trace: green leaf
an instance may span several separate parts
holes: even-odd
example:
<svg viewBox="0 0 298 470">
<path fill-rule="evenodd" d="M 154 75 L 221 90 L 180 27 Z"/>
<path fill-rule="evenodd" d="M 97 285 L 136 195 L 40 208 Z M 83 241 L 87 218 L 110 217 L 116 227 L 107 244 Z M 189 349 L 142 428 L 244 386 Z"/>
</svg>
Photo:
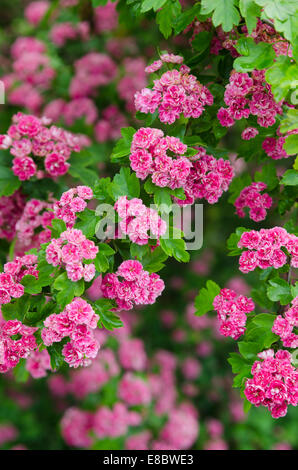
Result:
<svg viewBox="0 0 298 470">
<path fill-rule="evenodd" d="M 291 15 L 295 13 L 297 6 L 296 0 L 254 0 L 256 4 L 257 4 L 263 8 L 264 12 L 268 18 L 275 19 L 279 19 L 280 21 L 284 21 Z"/>
<path fill-rule="evenodd" d="M 58 304 L 63 308 L 72 301 L 74 297 L 80 297 L 84 291 L 84 281 L 82 278 L 80 281 L 74 282 L 68 279 L 67 275 L 65 272 L 57 277 L 53 285 L 54 289 L 58 290 L 57 299 Z"/>
<path fill-rule="evenodd" d="M 237 227 L 236 232 L 231 234 L 227 241 L 227 247 L 229 251 L 228 255 L 231 256 L 237 256 L 241 254 L 242 253 L 242 249 L 238 248 L 238 244 L 240 240 L 242 233 L 243 233 L 250 230 L 249 229 L 242 227 Z"/>
<path fill-rule="evenodd" d="M 270 85 L 276 101 L 280 101 L 287 96 L 291 88 L 296 88 L 297 84 L 298 76 L 298 66 L 292 63 L 291 58 L 282 55 L 276 58 L 274 65 L 267 70 L 265 75 L 266 79 Z M 258 44 L 264 44 L 263 42 Z"/>
<path fill-rule="evenodd" d="M 173 203 L 171 196 L 171 194 L 169 188 L 162 188 L 155 186 L 154 191 L 154 202 L 158 208 L 160 212 L 164 212 L 168 213 L 171 211 Z"/>
<path fill-rule="evenodd" d="M 51 368 L 55 371 L 57 371 L 64 363 L 64 358 L 62 354 L 62 350 L 67 341 L 66 339 L 65 339 L 58 343 L 55 343 L 47 348 L 48 352 L 50 356 Z"/>
<path fill-rule="evenodd" d="M 288 111 L 285 118 L 281 120 L 280 131 L 283 133 L 285 133 L 298 128 L 298 109 L 291 108 Z"/>
<path fill-rule="evenodd" d="M 238 343 L 239 353 L 247 360 L 251 362 L 252 362 L 256 359 L 257 355 L 260 351 L 259 346 L 257 343 L 248 341 L 242 341 Z"/>
<path fill-rule="evenodd" d="M 270 286 L 267 289 L 267 295 L 270 300 L 275 302 L 279 301 L 282 305 L 287 305 L 292 299 L 291 293 L 290 286 L 285 280 L 278 278 L 269 281 Z"/>
<path fill-rule="evenodd" d="M 199 316 L 203 315 L 209 311 L 213 310 L 213 303 L 214 299 L 220 292 L 220 288 L 214 281 L 210 280 L 208 280 L 205 287 L 201 289 L 198 295 L 195 299 L 195 304 L 196 310 L 195 315 Z"/>
<path fill-rule="evenodd" d="M 58 238 L 62 232 L 66 231 L 67 228 L 65 223 L 63 220 L 59 219 L 53 219 L 51 222 L 51 234 L 52 238 Z"/>
<path fill-rule="evenodd" d="M 90 238 L 94 236 L 97 223 L 99 219 L 96 215 L 95 211 L 91 210 L 87 207 L 82 213 L 78 214 L 78 220 L 76 221 L 75 228 L 80 229 L 87 238 Z"/>
<path fill-rule="evenodd" d="M 173 24 L 175 19 L 180 15 L 181 9 L 181 5 L 179 0 L 171 1 L 173 0 L 168 0 L 161 10 L 158 11 L 156 17 L 156 21 L 159 26 L 161 32 L 166 39 L 172 34 Z"/>
<path fill-rule="evenodd" d="M 100 201 L 104 201 L 108 203 L 110 198 L 111 202 L 112 201 L 111 194 L 110 196 L 111 190 L 111 184 L 112 186 L 111 178 L 107 177 L 105 178 L 101 178 L 95 182 L 94 186 L 93 187 L 93 193 L 95 198 Z"/>
<path fill-rule="evenodd" d="M 271 44 L 266 43 L 262 42 L 256 44 L 252 38 L 248 37 L 243 37 L 238 40 L 236 47 L 237 51 L 243 56 L 236 58 L 234 62 L 234 67 L 236 71 L 241 72 L 245 72 L 250 71 L 256 69 L 263 69 L 268 67 L 273 64 L 275 57 L 275 53 Z"/>
<path fill-rule="evenodd" d="M 256 4 L 254 0 L 240 0 L 239 5 L 240 11 L 242 16 L 245 18 L 248 31 L 249 34 L 251 34 L 257 23 L 257 18 L 260 17 L 261 13 L 261 7 L 257 5 Z"/>
<path fill-rule="evenodd" d="M 94 258 L 94 263 L 95 267 L 98 272 L 105 272 L 108 270 L 109 266 L 109 262 L 107 258 L 103 252 L 100 249 L 97 254 L 95 260 Z"/>
<path fill-rule="evenodd" d="M 187 9 L 183 12 L 175 19 L 174 24 L 175 33 L 178 34 L 182 32 L 188 25 L 192 23 L 195 18 L 199 16 L 200 12 L 201 6 L 198 2 L 192 7 L 188 9 Z"/>
<path fill-rule="evenodd" d="M 234 379 L 233 387 L 239 387 L 243 388 L 244 386 L 245 380 L 250 377 L 251 377 L 251 363 L 250 363 L 239 354 L 237 353 L 230 353 L 230 355 L 228 359 L 229 364 L 232 366 L 232 370 L 234 374 L 237 374 Z"/>
<path fill-rule="evenodd" d="M 288 170 L 284 173 L 280 183 L 287 186 L 294 186 L 298 185 L 298 171 L 293 169 L 294 170 Z"/>
<path fill-rule="evenodd" d="M 76 165 L 78 166 L 71 165 L 68 171 L 70 175 L 79 180 L 86 185 L 92 187 L 95 183 L 98 177 L 97 173 L 94 171 L 90 169 L 86 168 L 82 165 Z"/>
<path fill-rule="evenodd" d="M 152 252 L 150 249 L 149 253 L 142 257 L 142 262 L 143 268 L 149 272 L 149 273 L 156 272 L 160 271 L 164 266 L 164 262 L 168 257 L 168 256 L 163 250 L 161 247 L 156 247 Z"/>
<path fill-rule="evenodd" d="M 243 409 L 244 413 L 248 413 L 248 412 L 250 409 L 252 405 L 252 403 L 250 402 L 245 398 L 243 402 Z"/>
<path fill-rule="evenodd" d="M 255 173 L 255 181 L 258 182 L 263 182 L 267 184 L 267 188 L 266 189 L 271 192 L 274 188 L 278 186 L 279 182 L 276 171 L 276 164 L 273 162 L 269 162 L 264 164 L 261 170 L 261 171 Z"/>
<path fill-rule="evenodd" d="M 250 175 L 247 173 L 244 174 L 238 177 L 233 178 L 233 179 L 229 187 L 229 193 L 231 194 L 228 200 L 230 203 L 234 204 L 234 203 L 239 196 L 241 191 L 246 187 L 250 185 L 252 181 Z"/>
<path fill-rule="evenodd" d="M 166 235 L 164 236 L 168 238 L 165 238 L 161 237 L 160 240 L 160 245 L 163 250 L 167 255 L 172 256 L 180 262 L 188 262 L 190 258 L 189 254 L 186 250 L 186 246 L 185 241 L 181 238 L 170 238 Z"/>
<path fill-rule="evenodd" d="M 141 8 L 141 12 L 143 13 L 148 11 L 152 9 L 155 11 L 156 11 L 160 8 L 165 4 L 166 0 L 143 0 L 142 3 Z"/>
<path fill-rule="evenodd" d="M 131 174 L 129 168 L 121 168 L 120 173 L 115 175 L 111 187 L 111 192 L 116 201 L 120 196 L 126 196 L 129 198 L 138 198 L 140 194 L 140 185 L 139 180 L 134 173 Z"/>
<path fill-rule="evenodd" d="M 111 300 L 102 298 L 94 302 L 93 306 L 96 312 L 100 318 L 99 323 L 101 323 L 103 327 L 111 331 L 117 328 L 123 327 L 123 323 L 120 319 L 118 315 L 111 311 L 111 308 L 114 308 L 114 305 Z"/>
<path fill-rule="evenodd" d="M 251 291 L 251 296 L 254 302 L 265 309 L 269 310 L 273 309 L 274 303 L 267 298 L 266 291 L 266 285 L 262 282 L 259 286 Z"/>
<path fill-rule="evenodd" d="M 283 147 L 287 153 L 287 154 L 292 155 L 296 155 L 298 152 L 298 136 L 297 134 L 293 134 L 286 137 L 285 142 L 283 145 Z"/>
<path fill-rule="evenodd" d="M 13 194 L 21 185 L 21 181 L 19 180 L 17 176 L 14 175 L 11 169 L 3 166 L 0 166 L 0 196 L 9 196 Z"/>
<path fill-rule="evenodd" d="M 122 138 L 118 140 L 112 152 L 111 159 L 113 161 L 114 161 L 127 156 L 130 154 L 131 145 L 133 137 L 136 131 L 133 127 L 128 127 L 126 128 L 122 128 L 121 131 Z"/>
<path fill-rule="evenodd" d="M 203 14 L 207 14 L 212 13 L 212 17 L 213 25 L 216 27 L 221 25 L 223 30 L 226 32 L 230 31 L 233 27 L 238 25 L 240 18 L 239 13 L 235 5 L 236 4 L 235 0 L 220 0 L 222 1 L 214 0 L 201 0 L 202 7 L 200 13 Z"/>
<path fill-rule="evenodd" d="M 252 321 L 257 326 L 266 328 L 270 330 L 272 329 L 273 323 L 276 317 L 277 316 L 272 314 L 266 313 L 262 313 L 255 316 Z"/>
</svg>

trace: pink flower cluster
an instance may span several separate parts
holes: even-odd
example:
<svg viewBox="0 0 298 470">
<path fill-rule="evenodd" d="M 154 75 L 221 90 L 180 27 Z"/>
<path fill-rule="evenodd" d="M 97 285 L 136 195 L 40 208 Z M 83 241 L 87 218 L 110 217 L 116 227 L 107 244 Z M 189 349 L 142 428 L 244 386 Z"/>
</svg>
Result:
<svg viewBox="0 0 298 470">
<path fill-rule="evenodd" d="M 149 385 L 146 381 L 130 372 L 126 372 L 120 381 L 118 389 L 118 395 L 120 399 L 124 401 L 127 405 L 131 406 L 148 405 L 152 399 Z"/>
<path fill-rule="evenodd" d="M 267 187 L 266 183 L 260 182 L 253 182 L 251 185 L 244 188 L 235 202 L 236 212 L 239 217 L 245 217 L 245 213 L 243 209 L 248 206 L 249 210 L 249 217 L 256 222 L 259 222 L 265 219 L 267 215 L 266 209 L 269 209 L 272 205 L 272 199 L 267 193 L 261 194 L 261 191 L 264 191 Z"/>
<path fill-rule="evenodd" d="M 94 131 L 95 133 L 95 137 L 98 142 L 105 142 L 109 140 L 115 140 L 121 137 L 121 128 L 128 125 L 126 118 L 120 111 L 116 105 L 110 105 L 102 111 L 102 118 L 96 123 Z"/>
<path fill-rule="evenodd" d="M 160 441 L 155 443 L 153 449 L 158 450 L 176 449 L 181 450 L 190 448 L 196 440 L 199 430 L 198 420 L 194 411 L 190 406 L 189 410 L 187 406 L 180 406 L 170 412 L 169 419 L 163 428 L 160 435 Z"/>
<path fill-rule="evenodd" d="M 25 107 L 36 114 L 39 111 L 43 101 L 42 93 L 49 88 L 57 72 L 51 67 L 50 59 L 46 54 L 46 47 L 43 42 L 33 37 L 19 37 L 12 46 L 11 51 L 13 72 L 2 77 L 8 96 L 9 102 L 13 105 Z"/>
<path fill-rule="evenodd" d="M 87 201 L 93 199 L 93 193 L 92 189 L 87 186 L 77 186 L 76 188 L 72 188 L 62 194 L 60 200 L 55 202 L 53 207 L 54 211 L 54 217 L 61 219 L 66 223 L 67 228 L 71 228 L 74 226 L 76 219 L 76 213 L 82 212 L 87 206 Z"/>
<path fill-rule="evenodd" d="M 298 348 L 298 335 L 293 332 L 294 328 L 298 328 L 298 297 L 294 298 L 291 306 L 284 314 L 284 316 L 278 315 L 274 322 L 273 326 L 272 331 L 280 337 L 284 346 L 290 348 Z"/>
<path fill-rule="evenodd" d="M 83 278 L 87 282 L 91 281 L 95 275 L 95 267 L 93 263 L 89 264 L 83 264 L 83 260 L 90 260 L 95 259 L 98 251 L 98 248 L 92 240 L 87 239 L 81 230 L 71 228 L 61 233 L 60 237 L 56 239 L 52 239 L 51 243 L 46 247 L 46 259 L 48 263 L 54 266 L 62 266 L 66 268 L 67 276 L 71 281 L 76 282 Z"/>
<path fill-rule="evenodd" d="M 175 137 L 165 136 L 161 130 L 152 128 L 141 128 L 134 135 L 131 148 L 131 153 L 130 157 L 131 167 L 136 173 L 137 177 L 144 179 L 150 175 L 154 184 L 160 187 L 168 187 L 172 189 L 183 188 L 187 198 L 183 200 L 174 199 L 180 204 L 192 204 L 196 198 L 204 198 L 211 204 L 217 202 L 222 193 L 227 190 L 234 175 L 234 171 L 229 161 L 221 158 L 217 160 L 212 155 L 207 155 L 204 148 L 198 148 L 195 156 L 188 158 L 184 156 L 188 147 Z M 174 153 L 174 158 L 166 153 Z"/>
<path fill-rule="evenodd" d="M 27 251 L 35 247 L 38 248 L 43 243 L 49 242 L 51 238 L 51 231 L 47 226 L 51 226 L 51 222 L 55 215 L 47 209 L 52 209 L 53 204 L 35 199 L 31 199 L 26 204 L 22 215 L 16 224 L 17 246 L 17 251 Z"/>
<path fill-rule="evenodd" d="M 106 85 L 110 83 L 115 79 L 117 72 L 117 67 L 113 60 L 108 55 L 95 52 L 91 52 L 74 62 L 75 74 L 71 82 L 69 91 L 71 98 L 80 98 L 93 95 L 97 87 Z"/>
<path fill-rule="evenodd" d="M 0 149 L 5 149 L 10 148 L 10 153 L 14 156 L 12 169 L 14 174 L 22 181 L 28 180 L 35 176 L 39 179 L 49 175 L 54 178 L 65 174 L 70 166 L 67 162 L 72 152 L 79 152 L 86 142 L 83 136 L 76 135 L 55 126 L 47 127 L 48 120 L 45 118 L 40 119 L 32 115 L 27 115 L 20 113 L 13 116 L 13 123 L 8 130 L 7 135 L 0 136 Z"/>
<path fill-rule="evenodd" d="M 169 187 L 172 189 L 183 187 L 189 174 L 192 165 L 188 158 L 183 156 L 187 150 L 187 146 L 176 137 L 164 136 L 164 134 L 160 129 L 150 128 L 140 128 L 134 135 L 132 140 L 130 160 L 131 168 L 135 171 L 138 178 L 144 179 L 151 174 L 153 184 L 162 187 Z M 167 152 L 173 152 L 175 159 L 168 155 Z"/>
<path fill-rule="evenodd" d="M 37 379 L 42 378 L 47 376 L 47 370 L 51 370 L 50 357 L 49 353 L 48 353 L 47 349 L 40 350 L 42 351 L 36 350 L 32 351 L 27 359 L 26 364 L 26 368 L 33 378 Z"/>
<path fill-rule="evenodd" d="M 273 418 L 277 418 L 284 417 L 287 413 L 288 405 L 298 406 L 298 374 L 297 370 L 291 363 L 291 356 L 289 352 L 284 350 L 279 350 L 274 354 L 274 350 L 270 349 L 257 354 L 263 361 L 256 361 L 253 365 L 251 370 L 253 378 L 246 381 L 244 393 L 247 399 L 257 407 L 261 405 L 268 408 Z"/>
<path fill-rule="evenodd" d="M 141 245 L 147 244 L 150 237 L 158 238 L 166 233 L 167 227 L 166 223 L 158 214 L 154 209 L 148 208 L 144 205 L 141 199 L 134 198 L 129 201 L 126 196 L 121 196 L 114 205 L 114 207 L 118 214 L 122 219 L 119 224 L 122 233 L 128 235 L 129 239 L 134 243 Z"/>
<path fill-rule="evenodd" d="M 293 134 L 297 134 L 298 133 L 298 129 L 294 129 L 294 130 L 288 132 L 284 135 L 281 135 L 279 131 L 277 129 L 277 137 L 266 137 L 263 142 L 262 145 L 263 150 L 265 151 L 268 156 L 275 160 L 291 157 L 287 153 L 283 146 L 286 140 L 286 137 Z"/>
<path fill-rule="evenodd" d="M 41 336 L 43 341 L 46 346 L 50 346 L 56 342 L 60 342 L 65 338 L 70 338 L 70 341 L 63 346 L 62 353 L 66 362 L 72 367 L 76 368 L 80 366 L 88 366 L 97 355 L 99 348 L 99 343 L 95 338 L 93 330 L 97 328 L 99 317 L 88 303 L 84 299 L 77 297 L 69 304 L 65 308 L 60 314 L 51 314 L 44 322 L 44 327 L 41 332 Z"/>
<path fill-rule="evenodd" d="M 252 127 L 246 127 L 241 134 L 242 139 L 245 140 L 250 140 L 256 137 L 259 133 L 259 132 L 256 128 Z"/>
<path fill-rule="evenodd" d="M 183 187 L 185 192 L 186 198 L 185 200 L 174 199 L 179 205 L 192 204 L 196 198 L 202 199 L 206 199 L 209 204 L 215 204 L 222 195 L 225 190 L 226 192 L 234 176 L 234 170 L 229 160 L 224 160 L 223 158 L 217 159 L 211 155 L 206 154 L 206 149 L 199 147 L 196 155 L 190 158 L 192 166 Z"/>
<path fill-rule="evenodd" d="M 118 310 L 128 310 L 132 309 L 134 304 L 139 305 L 153 304 L 164 289 L 164 283 L 160 277 L 155 273 L 150 274 L 144 270 L 142 265 L 139 261 L 133 260 L 126 260 L 121 263 L 116 273 L 110 273 L 105 276 L 102 281 L 102 287 L 103 296 L 115 300 L 117 304 Z M 119 277 L 124 279 L 119 281 Z"/>
<path fill-rule="evenodd" d="M 25 275 L 30 275 L 34 276 L 38 279 L 38 272 L 36 268 L 37 264 L 37 256 L 33 255 L 25 255 L 21 257 L 17 257 L 11 262 L 9 262 L 4 265 L 4 272 L 0 273 L 0 304 L 6 304 L 10 302 L 12 298 L 20 298 L 24 293 L 24 286 L 20 283 L 22 279 Z"/>
<path fill-rule="evenodd" d="M 158 351 L 152 361 L 148 361 L 142 340 L 128 337 L 129 331 L 113 334 L 114 341 L 118 342 L 118 358 L 116 351 L 108 346 L 110 332 L 98 331 L 101 337 L 100 344 L 107 343 L 90 367 L 83 369 L 71 371 L 66 382 L 65 376 L 57 374 L 50 379 L 50 388 L 55 397 L 66 397 L 69 392 L 80 400 L 89 393 L 97 392 L 110 381 L 117 385 L 117 396 L 126 403 L 117 400 L 108 407 L 103 405 L 94 413 L 87 413 L 79 410 L 71 408 L 67 410 L 62 420 L 63 437 L 69 445 L 80 447 L 90 447 L 93 441 L 91 435 L 93 431 L 97 439 L 113 438 L 125 436 L 125 449 L 184 449 L 189 448 L 194 444 L 199 430 L 197 413 L 193 406 L 186 402 L 178 404 L 178 391 L 175 377 L 176 359 L 174 355 L 167 351 Z M 146 418 L 153 415 L 168 419 L 161 425 L 157 436 L 151 432 Z M 131 426 L 137 426 L 142 429 L 135 434 L 131 435 Z M 130 313 L 127 317 L 128 326 L 132 318 Z M 141 377 L 131 371 L 142 371 Z M 139 406 L 140 412 L 133 411 L 135 406 Z M 191 371 L 194 378 L 194 364 L 192 364 Z M 198 369 L 196 364 L 196 374 Z"/>
<path fill-rule="evenodd" d="M 118 13 L 116 9 L 117 5 L 117 2 L 113 2 L 107 1 L 109 2 L 105 5 L 94 8 L 94 15 L 95 31 L 99 34 L 110 31 L 112 31 L 117 28 L 118 24 Z"/>
<path fill-rule="evenodd" d="M 37 349 L 37 344 L 34 335 L 38 328 L 29 327 L 16 320 L 10 320 L 0 325 L 0 373 L 5 373 L 16 366 L 22 358 L 27 358 L 33 350 Z M 12 338 L 17 335 L 18 339 Z"/>
<path fill-rule="evenodd" d="M 89 39 L 90 27 L 87 21 L 79 22 L 77 24 L 73 24 L 69 22 L 57 23 L 53 26 L 50 32 L 50 39 L 56 46 L 60 47 L 64 46 L 67 41 L 70 40 L 80 39 L 81 41 L 85 41 Z"/>
<path fill-rule="evenodd" d="M 15 226 L 17 222 L 22 215 L 25 203 L 25 199 L 22 194 L 18 190 L 14 194 L 8 197 L 4 196 L 0 197 L 0 239 L 4 238 L 11 242 L 15 236 L 16 232 Z"/>
<path fill-rule="evenodd" d="M 135 94 L 135 106 L 137 110 L 146 113 L 154 113 L 158 108 L 159 117 L 160 121 L 169 124 L 173 124 L 182 115 L 186 118 L 196 118 L 200 117 L 204 110 L 204 106 L 213 104 L 213 96 L 205 86 L 199 83 L 196 77 L 190 74 L 190 68 L 185 65 L 181 65 L 179 70 L 175 69 L 169 70 L 163 74 L 160 79 L 154 81 L 153 89 L 145 88 Z M 163 54 L 161 59 L 155 62 L 150 66 L 146 68 L 146 72 L 152 73 L 157 71 L 164 63 L 182 63 L 184 59 L 180 56 L 175 56 L 172 54 Z"/>
<path fill-rule="evenodd" d="M 133 411 L 129 411 L 123 403 L 116 403 L 112 409 L 102 405 L 95 413 L 86 412 L 74 407 L 68 409 L 64 415 L 61 422 L 62 432 L 62 436 L 69 445 L 77 447 L 89 447 L 92 445 L 91 430 L 99 439 L 110 438 L 114 438 L 122 436 L 126 434 L 129 426 L 136 426 L 140 423 L 140 418 L 139 414 Z"/>
<path fill-rule="evenodd" d="M 215 297 L 213 302 L 213 306 L 217 313 L 220 324 L 220 333 L 227 337 L 229 336 L 236 340 L 245 332 L 246 328 L 247 314 L 253 311 L 255 307 L 252 299 L 242 295 L 237 296 L 236 292 L 230 289 L 225 288 L 220 290 L 220 294 Z"/>
<path fill-rule="evenodd" d="M 238 248 L 246 248 L 248 249 L 241 254 L 239 261 L 240 269 L 244 274 L 254 270 L 257 266 L 263 269 L 273 266 L 275 269 L 279 269 L 287 263 L 287 258 L 286 254 L 281 248 L 286 248 L 291 258 L 291 265 L 294 267 L 298 267 L 298 238 L 293 234 L 288 234 L 284 228 L 280 227 L 276 227 L 269 229 L 262 229 L 258 231 L 253 230 L 243 233 L 238 244 Z"/>
<path fill-rule="evenodd" d="M 120 79 L 117 85 L 117 90 L 121 99 L 125 101 L 127 111 L 131 113 L 135 113 L 135 107 L 134 103 L 135 97 L 135 93 L 147 85 L 147 79 L 145 71 L 145 60 L 141 57 L 128 57 L 123 60 L 124 76 Z"/>
<path fill-rule="evenodd" d="M 225 103 L 228 107 L 227 108 L 221 107 L 218 112 L 217 116 L 222 126 L 229 127 L 234 125 L 235 121 L 243 118 L 247 118 L 251 115 L 257 116 L 257 122 L 260 126 L 265 127 L 271 126 L 275 123 L 277 114 L 282 114 L 282 102 L 278 103 L 275 102 L 270 86 L 265 80 L 265 75 L 264 71 L 253 70 L 250 77 L 248 73 L 242 73 L 233 71 L 230 77 L 229 83 L 226 87 L 224 98 Z"/>
<path fill-rule="evenodd" d="M 38 0 L 40 1 L 36 1 L 29 3 L 27 7 L 25 8 L 24 15 L 28 22 L 34 26 L 37 26 L 40 22 L 48 10 L 48 9 L 50 5 L 48 1 L 44 0 Z"/>
</svg>

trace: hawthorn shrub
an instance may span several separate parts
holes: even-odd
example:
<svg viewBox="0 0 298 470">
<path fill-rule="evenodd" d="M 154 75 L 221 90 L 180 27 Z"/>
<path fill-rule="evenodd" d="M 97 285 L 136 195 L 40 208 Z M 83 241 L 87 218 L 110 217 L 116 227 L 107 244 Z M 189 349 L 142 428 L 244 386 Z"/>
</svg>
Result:
<svg viewBox="0 0 298 470">
<path fill-rule="evenodd" d="M 289 449 L 297 447 L 296 427 L 298 396 L 298 227 L 297 223 L 298 149 L 297 83 L 298 77 L 297 2 L 266 0 L 185 1 L 173 0 L 92 0 L 41 1 L 8 3 L 0 23 L 1 89 L 5 103 L 1 105 L 0 166 L 0 373 L 0 446 L 6 449 L 61 449 L 65 448 L 182 450 L 189 449 Z M 192 222 L 202 237 L 193 249 L 187 235 Z M 174 209 L 183 215 L 183 224 L 175 216 Z"/>
</svg>

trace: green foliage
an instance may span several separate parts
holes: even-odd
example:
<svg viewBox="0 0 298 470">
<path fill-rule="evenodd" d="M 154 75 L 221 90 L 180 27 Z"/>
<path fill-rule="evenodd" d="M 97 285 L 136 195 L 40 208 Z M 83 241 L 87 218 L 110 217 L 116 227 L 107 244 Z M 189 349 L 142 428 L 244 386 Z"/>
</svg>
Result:
<svg viewBox="0 0 298 470">
<path fill-rule="evenodd" d="M 111 156 L 111 160 L 113 161 L 117 161 L 122 158 L 128 156 L 130 153 L 131 145 L 133 137 L 133 136 L 136 131 L 133 127 L 129 127 L 125 128 L 121 129 L 122 138 L 118 140 L 114 148 Z"/>
<path fill-rule="evenodd" d="M 220 292 L 220 288 L 214 281 L 210 280 L 208 280 L 206 284 L 206 287 L 202 288 L 199 293 L 195 300 L 195 306 L 196 310 L 195 315 L 199 316 L 203 315 L 209 311 L 213 310 L 213 303 L 214 299 Z"/>
<path fill-rule="evenodd" d="M 276 101 L 286 98 L 290 90 L 297 88 L 298 72 L 298 68 L 297 64 L 293 64 L 289 57 L 281 55 L 275 59 L 274 63 L 266 72 L 266 79 L 270 85 Z"/>
<path fill-rule="evenodd" d="M 298 171 L 296 170 L 287 170 L 284 174 L 281 180 L 281 184 L 283 184 L 287 186 L 297 186 L 298 184 Z"/>
<path fill-rule="evenodd" d="M 234 62 L 234 67 L 236 71 L 241 72 L 247 72 L 256 69 L 260 70 L 268 67 L 272 65 L 275 58 L 275 54 L 271 44 L 261 42 L 256 44 L 252 38 L 247 37 L 243 37 L 238 40 L 236 47 L 237 51 L 243 56 L 236 58 Z"/>
<path fill-rule="evenodd" d="M 11 169 L 4 166 L 0 166 L 0 197 L 3 196 L 9 196 L 13 194 L 21 185 L 21 181 L 19 180 L 17 176 L 14 175 Z"/>
<path fill-rule="evenodd" d="M 175 19 L 180 16 L 181 9 L 181 5 L 179 0 L 167 0 L 163 6 L 157 13 L 156 17 L 156 21 L 163 36 L 167 39 L 172 33 L 173 28 Z"/>
<path fill-rule="evenodd" d="M 53 289 L 58 291 L 56 296 L 57 302 L 60 306 L 61 310 L 68 304 L 72 301 L 74 297 L 80 297 L 84 291 L 84 281 L 82 278 L 80 281 L 74 282 L 67 278 L 66 271 L 58 276 L 55 280 L 53 284 Z"/>
<path fill-rule="evenodd" d="M 107 329 L 112 331 L 116 328 L 119 328 L 123 326 L 123 324 L 119 317 L 116 313 L 111 311 L 115 306 L 111 300 L 103 298 L 97 300 L 93 305 L 95 312 L 99 315 L 100 319 L 99 321 L 99 325 Z"/>
<path fill-rule="evenodd" d="M 290 286 L 287 281 L 284 280 L 279 278 L 277 278 L 269 281 L 270 286 L 267 289 L 267 295 L 270 300 L 276 302 L 280 302 L 282 306 L 283 305 L 287 305 L 292 300 L 292 296 Z"/>
<path fill-rule="evenodd" d="M 140 194 L 140 185 L 139 180 L 136 176 L 135 173 L 131 173 L 129 168 L 124 168 L 122 167 L 119 174 L 116 174 L 113 180 L 111 187 L 111 193 L 116 201 L 120 196 L 126 196 L 129 198 L 138 198 Z"/>
<path fill-rule="evenodd" d="M 261 8 L 260 6 L 256 4 L 254 0 L 240 0 L 239 2 L 239 6 L 241 14 L 244 18 L 245 18 L 247 27 L 249 34 L 251 34 L 257 23 L 257 18 L 261 16 Z"/>
<path fill-rule="evenodd" d="M 201 4 L 202 6 L 201 10 L 201 14 L 208 14 L 212 13 L 212 22 L 215 27 L 222 26 L 223 30 L 227 32 L 231 30 L 233 27 L 238 25 L 240 18 L 239 12 L 236 7 L 236 0 L 224 0 L 220 1 L 214 0 L 202 0 Z"/>
</svg>

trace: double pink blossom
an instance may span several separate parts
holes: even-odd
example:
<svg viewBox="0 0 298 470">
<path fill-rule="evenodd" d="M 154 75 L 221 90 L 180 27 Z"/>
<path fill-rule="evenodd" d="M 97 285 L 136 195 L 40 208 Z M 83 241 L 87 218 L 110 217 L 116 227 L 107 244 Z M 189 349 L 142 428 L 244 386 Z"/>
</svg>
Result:
<svg viewBox="0 0 298 470">
<path fill-rule="evenodd" d="M 293 234 L 288 234 L 284 228 L 280 227 L 276 227 L 269 229 L 262 229 L 259 231 L 252 230 L 248 232 L 244 232 L 241 236 L 238 246 L 240 248 L 246 248 L 247 250 L 242 253 L 239 260 L 239 268 L 244 274 L 254 270 L 257 267 L 264 269 L 271 267 L 278 269 L 285 265 L 287 262 L 287 254 L 282 248 L 286 249 L 291 259 L 290 264 L 294 267 L 298 267 L 298 238 Z"/>
<path fill-rule="evenodd" d="M 236 340 L 245 332 L 246 328 L 247 314 L 253 311 L 255 307 L 252 299 L 245 297 L 247 296 L 241 295 L 237 296 L 236 292 L 230 289 L 224 288 L 226 289 L 221 289 L 220 294 L 215 297 L 213 302 L 213 306 L 216 311 L 220 322 L 220 333 L 225 336 L 229 336 Z"/>
<path fill-rule="evenodd" d="M 143 113 L 153 113 L 158 110 L 160 121 L 169 124 L 173 124 L 181 115 L 187 118 L 198 118 L 204 112 L 204 106 L 213 104 L 213 96 L 205 86 L 198 82 L 197 78 L 189 73 L 190 69 L 185 65 L 181 65 L 179 70 L 175 69 L 163 73 L 160 79 L 154 80 L 153 89 L 145 88 L 135 94 L 135 108 Z M 145 70 L 150 73 L 155 72 L 165 63 L 182 64 L 184 58 L 170 54 L 163 54 L 160 59 L 149 66 Z"/>
<path fill-rule="evenodd" d="M 278 350 L 276 353 L 271 349 L 258 354 L 259 358 L 263 361 L 256 361 L 253 365 L 251 371 L 253 378 L 247 380 L 245 386 L 244 392 L 247 399 L 256 406 L 264 406 L 268 408 L 273 418 L 280 418 L 287 414 L 288 405 L 298 406 L 298 376 L 297 371 L 291 363 L 291 356 L 289 352 L 285 350 Z"/>
<path fill-rule="evenodd" d="M 63 346 L 62 353 L 66 362 L 72 367 L 76 368 L 80 366 L 88 366 L 97 355 L 99 348 L 99 344 L 94 335 L 93 329 L 96 329 L 99 318 L 95 313 L 91 306 L 83 299 L 78 297 L 68 304 L 62 312 L 58 314 L 52 313 L 44 322 L 44 327 L 41 333 L 42 340 L 46 346 L 50 346 L 56 342 L 60 342 L 65 338 L 71 339 Z"/>
<path fill-rule="evenodd" d="M 141 245 L 148 244 L 150 237 L 159 239 L 159 237 L 165 234 L 167 227 L 166 222 L 162 220 L 154 209 L 147 208 L 143 203 L 141 199 L 134 198 L 129 201 L 126 196 L 121 196 L 114 205 L 115 210 L 121 218 L 119 225 L 122 233 L 127 235 L 132 242 Z"/>
<path fill-rule="evenodd" d="M 266 193 L 261 194 L 267 187 L 266 183 L 260 182 L 253 182 L 251 185 L 244 188 L 235 202 L 236 212 L 239 217 L 245 217 L 245 213 L 243 209 L 248 206 L 249 210 L 249 217 L 256 222 L 259 222 L 265 219 L 267 215 L 267 211 L 272 205 L 272 198 Z"/>
<path fill-rule="evenodd" d="M 153 273 L 151 274 L 145 270 L 140 262 L 135 260 L 126 260 L 128 261 L 123 261 L 116 272 L 105 275 L 102 282 L 102 290 L 104 297 L 116 300 L 118 310 L 128 310 L 132 309 L 134 305 L 140 305 L 153 304 L 164 289 L 164 283 L 158 274 Z"/>
<path fill-rule="evenodd" d="M 60 237 L 56 239 L 52 239 L 51 243 L 46 247 L 46 260 L 50 265 L 64 267 L 67 273 L 67 277 L 75 283 L 83 278 L 87 282 L 91 281 L 95 275 L 95 267 L 93 263 L 89 264 L 84 264 L 84 261 L 95 259 L 98 251 L 98 248 L 92 240 L 87 239 L 81 230 L 71 228 L 61 233 Z"/>
</svg>

